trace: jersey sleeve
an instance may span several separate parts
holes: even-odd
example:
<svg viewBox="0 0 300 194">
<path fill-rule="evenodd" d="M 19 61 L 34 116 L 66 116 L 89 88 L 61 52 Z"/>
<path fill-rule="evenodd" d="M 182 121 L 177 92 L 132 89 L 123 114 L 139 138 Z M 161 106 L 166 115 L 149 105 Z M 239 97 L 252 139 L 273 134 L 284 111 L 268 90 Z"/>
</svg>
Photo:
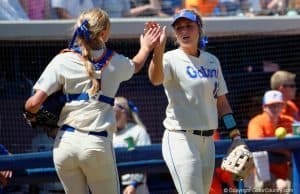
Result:
<svg viewBox="0 0 300 194">
<path fill-rule="evenodd" d="M 34 86 L 34 90 L 41 90 L 45 92 L 49 95 L 61 89 L 62 84 L 62 80 L 59 78 L 61 77 L 59 71 L 60 73 L 59 69 L 62 62 L 61 60 L 63 59 L 59 55 L 53 58 L 53 59 L 47 66 Z"/>
<path fill-rule="evenodd" d="M 114 72 L 115 72 L 115 77 L 117 80 L 118 78 L 120 82 L 128 80 L 133 76 L 135 70 L 135 66 L 132 60 L 122 55 L 116 53 L 113 57 L 111 63 L 113 67 L 111 68 L 116 68 Z M 108 67 L 110 66 L 109 64 Z"/>
</svg>

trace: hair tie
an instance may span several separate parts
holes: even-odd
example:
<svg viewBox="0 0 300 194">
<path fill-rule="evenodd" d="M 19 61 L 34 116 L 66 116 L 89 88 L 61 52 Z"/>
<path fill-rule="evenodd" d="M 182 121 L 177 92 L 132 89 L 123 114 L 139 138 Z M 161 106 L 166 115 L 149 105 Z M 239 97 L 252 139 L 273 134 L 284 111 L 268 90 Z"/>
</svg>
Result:
<svg viewBox="0 0 300 194">
<path fill-rule="evenodd" d="M 138 113 L 138 107 L 132 102 L 134 101 L 128 100 L 128 106 L 131 110 L 133 112 Z"/>
<path fill-rule="evenodd" d="M 208 42 L 208 37 L 207 36 L 203 36 L 202 38 L 201 36 L 200 43 L 200 47 L 201 49 L 205 48 L 205 47 Z"/>
<path fill-rule="evenodd" d="M 87 26 L 88 24 L 88 20 L 84 20 L 80 26 L 76 29 L 73 35 L 72 39 L 70 43 L 69 48 L 70 50 L 73 46 L 76 38 L 78 36 L 84 37 L 84 38 L 88 43 L 90 40 L 90 31 L 89 31 Z"/>
</svg>

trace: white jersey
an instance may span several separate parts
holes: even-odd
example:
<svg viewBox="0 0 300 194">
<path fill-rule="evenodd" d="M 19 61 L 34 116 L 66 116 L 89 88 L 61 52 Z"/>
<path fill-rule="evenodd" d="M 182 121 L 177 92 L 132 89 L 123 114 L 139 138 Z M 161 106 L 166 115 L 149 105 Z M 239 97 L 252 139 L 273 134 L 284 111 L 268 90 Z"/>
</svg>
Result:
<svg viewBox="0 0 300 194">
<path fill-rule="evenodd" d="M 166 117 L 163 123 L 165 127 L 170 130 L 184 130 L 188 129 L 195 130 L 206 130 L 218 128 L 217 96 L 225 95 L 228 92 L 219 61 L 215 56 L 205 51 L 201 51 L 200 57 L 196 57 L 185 54 L 181 49 L 177 49 L 165 53 L 163 58 L 164 78 L 163 84 L 168 101 L 168 105 L 166 111 Z"/>
<path fill-rule="evenodd" d="M 91 86 L 91 81 L 88 77 L 86 70 L 80 57 L 78 54 L 72 52 L 68 52 L 57 55 L 48 65 L 34 86 L 35 90 L 39 89 L 45 92 L 49 95 L 61 89 L 66 94 L 86 93 Z M 116 123 L 112 105 L 105 103 L 92 98 L 88 101 L 76 101 L 76 100 L 66 103 L 61 112 L 58 124 L 60 126 L 66 124 L 82 131 L 100 131 L 107 130 L 113 132 L 116 128 Z M 100 94 L 114 98 L 121 82 L 127 80 L 132 77 L 135 67 L 132 61 L 120 54 L 114 53 L 114 54 L 110 62 L 104 69 L 101 75 L 101 89 Z"/>
<path fill-rule="evenodd" d="M 135 146 L 139 146 L 150 145 L 151 143 L 150 137 L 146 130 L 142 127 L 136 124 L 132 123 L 128 123 L 125 128 L 120 131 L 117 131 L 113 136 L 113 144 L 115 148 L 118 147 L 128 147 L 128 145 L 125 139 L 132 136 Z M 145 178 L 143 174 L 137 174 L 139 173 L 135 174 L 126 174 L 122 176 L 122 183 L 123 185 L 127 185 L 131 183 L 131 181 L 135 180 L 136 181 L 141 182 L 145 181 Z"/>
</svg>

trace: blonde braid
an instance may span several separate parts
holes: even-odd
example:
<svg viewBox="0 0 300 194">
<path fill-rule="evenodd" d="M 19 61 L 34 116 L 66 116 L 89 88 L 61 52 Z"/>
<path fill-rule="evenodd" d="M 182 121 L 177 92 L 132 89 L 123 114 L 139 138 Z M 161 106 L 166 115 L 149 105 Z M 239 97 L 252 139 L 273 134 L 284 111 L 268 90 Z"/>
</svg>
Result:
<svg viewBox="0 0 300 194">
<path fill-rule="evenodd" d="M 84 12 L 79 16 L 77 24 L 74 29 L 76 29 L 81 25 L 84 20 L 88 20 L 88 26 L 87 26 L 90 33 L 90 40 L 88 41 L 83 37 L 78 36 L 76 40 L 79 47 L 80 47 L 84 61 L 83 63 L 86 69 L 88 76 L 91 80 L 92 81 L 92 85 L 88 92 L 91 95 L 98 93 L 101 88 L 100 82 L 96 79 L 100 77 L 101 76 L 96 74 L 94 66 L 90 60 L 88 60 L 92 58 L 91 54 L 91 50 L 94 49 L 101 49 L 105 48 L 105 43 L 99 35 L 100 33 L 110 27 L 110 23 L 108 15 L 105 11 L 99 8 L 95 8 L 88 11 Z"/>
</svg>

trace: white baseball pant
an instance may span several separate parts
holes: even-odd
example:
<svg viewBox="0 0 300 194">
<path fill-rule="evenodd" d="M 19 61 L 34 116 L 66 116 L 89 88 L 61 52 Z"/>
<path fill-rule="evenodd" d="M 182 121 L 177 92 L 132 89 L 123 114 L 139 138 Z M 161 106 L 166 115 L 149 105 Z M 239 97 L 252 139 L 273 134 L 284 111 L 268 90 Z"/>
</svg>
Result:
<svg viewBox="0 0 300 194">
<path fill-rule="evenodd" d="M 89 194 L 88 187 L 93 194 L 119 194 L 120 189 L 117 170 L 114 150 L 112 144 L 111 137 L 105 137 L 88 134 L 87 132 L 80 132 L 76 130 L 73 132 L 59 130 L 54 146 L 53 155 L 54 162 L 57 173 L 60 180 L 63 185 L 64 189 L 67 194 Z"/>
<path fill-rule="evenodd" d="M 190 132 L 175 131 L 165 130 L 162 141 L 162 149 L 163 157 L 168 167 L 172 177 L 174 183 L 178 193 L 183 194 L 208 194 L 211 184 L 214 170 L 215 162 L 215 147 L 213 138 L 210 136 L 207 137 L 193 134 Z"/>
</svg>

